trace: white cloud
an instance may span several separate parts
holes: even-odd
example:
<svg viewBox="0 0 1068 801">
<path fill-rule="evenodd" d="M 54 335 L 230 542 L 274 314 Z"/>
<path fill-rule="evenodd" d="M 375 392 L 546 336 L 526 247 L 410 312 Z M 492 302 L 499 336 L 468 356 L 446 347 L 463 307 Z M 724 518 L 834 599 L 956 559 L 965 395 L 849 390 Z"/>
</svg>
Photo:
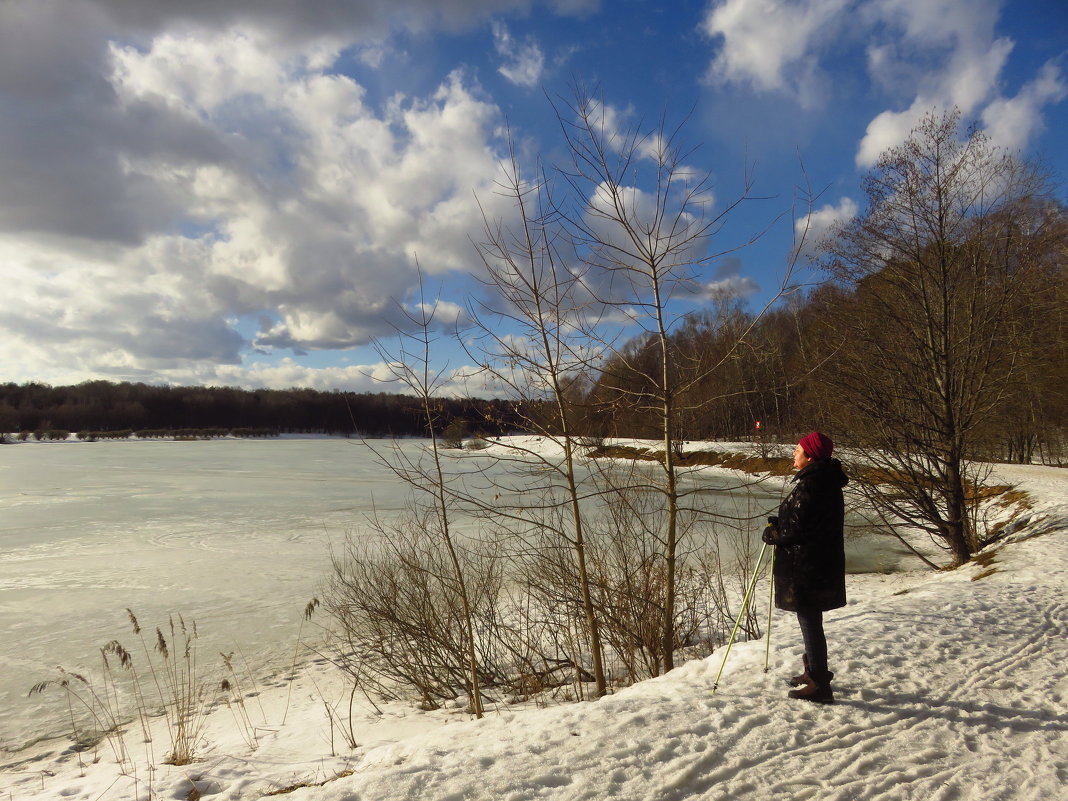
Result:
<svg viewBox="0 0 1068 801">
<path fill-rule="evenodd" d="M 233 386 L 249 389 L 286 389 L 294 387 L 305 387 L 321 391 L 376 392 L 390 392 L 410 395 L 413 391 L 395 379 L 400 366 L 381 361 L 366 364 L 331 367 L 309 367 L 287 357 L 276 363 L 254 361 L 246 366 L 234 365 L 201 365 L 194 369 L 173 372 L 170 377 L 175 383 L 187 385 L 216 385 Z M 478 376 L 479 370 L 472 366 L 463 366 L 448 371 L 440 377 L 435 394 L 441 396 L 474 396 L 489 397 L 493 395 Z"/>
<path fill-rule="evenodd" d="M 746 299 L 760 292 L 761 287 L 755 280 L 747 276 L 733 276 L 726 278 L 706 283 L 701 287 L 701 294 L 708 299 L 720 301 L 739 299 Z"/>
<path fill-rule="evenodd" d="M 26 248 L 19 239 L 0 239 L 0 261 L 4 266 L 6 301 L 0 313 L 0 327 L 6 334 L 0 341 L 0 358 L 11 375 L 69 375 L 80 380 L 95 374 L 116 375 L 134 379 L 179 367 L 190 362 L 238 363 L 243 339 L 232 327 L 218 301 L 207 286 L 200 266 L 204 252 L 198 244 L 153 240 L 137 251 L 103 248 L 96 257 L 75 256 L 61 248 Z"/>
<path fill-rule="evenodd" d="M 413 319 L 417 321 L 425 319 L 429 324 L 446 331 L 452 331 L 468 322 L 468 314 L 464 307 L 456 303 L 439 299 L 431 303 L 415 304 L 409 311 Z"/>
<path fill-rule="evenodd" d="M 948 110 L 956 106 L 963 114 L 970 114 L 990 99 L 1012 44 L 1000 40 L 992 44 L 990 51 L 984 58 L 958 56 L 948 70 L 938 74 L 930 87 L 917 95 L 909 107 L 902 111 L 885 111 L 876 116 L 869 124 L 858 146 L 855 163 L 862 167 L 872 167 L 885 150 L 901 144 L 927 113 Z"/>
<path fill-rule="evenodd" d="M 628 140 L 629 132 L 629 120 L 633 112 L 629 109 L 620 109 L 610 104 L 606 104 L 596 98 L 590 98 L 586 115 L 590 121 L 592 129 L 597 132 L 602 140 L 612 149 L 617 150 L 621 149 Z"/>
<path fill-rule="evenodd" d="M 957 41 L 965 42 L 985 38 L 989 39 L 999 16 L 1002 0 L 869 0 L 861 10 L 870 22 L 890 24 L 902 32 L 907 40 L 926 46 L 938 46 Z"/>
<path fill-rule="evenodd" d="M 123 89 L 206 114 L 241 138 L 246 162 L 237 169 L 199 168 L 187 182 L 206 215 L 212 215 L 217 233 L 210 255 L 211 273 L 222 279 L 243 312 L 276 305 L 281 319 L 255 339 L 259 347 L 342 348 L 366 342 L 391 316 L 389 298 L 403 295 L 413 276 L 417 256 L 428 273 L 466 268 L 470 260 L 468 236 L 482 224 L 471 193 L 488 190 L 497 166 L 497 153 L 491 143 L 496 124 L 497 109 L 475 97 L 455 73 L 429 99 L 396 98 L 381 115 L 364 104 L 364 90 L 347 77 L 297 73 L 273 62 L 254 68 L 246 81 L 238 66 L 219 73 L 203 39 L 189 41 L 205 76 L 201 81 L 188 78 L 180 43 L 168 38 L 161 52 L 124 52 L 124 75 L 142 76 L 140 81 L 124 81 Z M 243 37 L 236 41 L 216 40 L 218 51 L 241 51 L 253 44 Z M 252 53 L 237 62 L 253 64 L 265 54 Z M 284 148 L 286 162 L 276 166 L 277 148 Z"/>
<path fill-rule="evenodd" d="M 689 197 L 685 208 L 673 205 L 677 198 L 671 197 L 664 198 L 635 186 L 619 185 L 614 189 L 604 182 L 593 189 L 585 213 L 585 223 L 600 239 L 602 243 L 618 250 L 615 255 L 623 264 L 633 256 L 646 257 L 671 250 L 675 265 L 680 265 L 697 256 L 695 250 L 703 244 L 703 237 L 697 236 L 696 241 L 690 242 L 698 229 L 705 221 L 701 215 L 713 200 L 710 191 L 700 195 L 695 199 Z M 692 247 L 683 247 L 688 242 Z"/>
<path fill-rule="evenodd" d="M 827 204 L 805 216 L 795 220 L 795 248 L 798 256 L 811 255 L 826 236 L 831 233 L 836 226 L 848 223 L 857 213 L 858 207 L 855 201 L 848 197 L 842 197 L 837 205 Z"/>
<path fill-rule="evenodd" d="M 384 61 L 390 49 L 383 44 L 371 44 L 359 49 L 359 60 L 364 64 L 374 69 L 378 69 Z"/>
<path fill-rule="evenodd" d="M 920 122 L 924 115 L 933 109 L 945 109 L 944 104 L 922 97 L 916 100 L 908 109 L 902 112 L 886 111 L 880 113 L 869 123 L 858 147 L 856 162 L 860 167 L 871 167 L 876 163 L 883 152 L 904 142 L 910 133 Z"/>
<path fill-rule="evenodd" d="M 861 168 L 874 165 L 882 152 L 903 142 L 927 112 L 958 107 L 964 115 L 970 115 L 995 98 L 1000 77 L 1014 45 L 1010 39 L 995 36 L 995 27 L 1000 11 L 999 0 L 974 0 L 966 3 L 959 0 L 872 0 L 863 8 L 863 15 L 872 27 L 868 63 L 873 81 L 887 89 L 913 98 L 908 107 L 900 111 L 887 110 L 876 116 L 869 125 L 858 147 L 856 161 Z"/>
<path fill-rule="evenodd" d="M 998 97 L 983 110 L 982 117 L 983 127 L 994 144 L 1012 151 L 1023 150 L 1042 127 L 1042 110 L 1047 104 L 1059 102 L 1068 97 L 1068 86 L 1056 63 L 1046 63 L 1035 79 L 1027 84 L 1012 98 Z"/>
<path fill-rule="evenodd" d="M 167 31 L 141 47 L 111 45 L 98 29 L 82 50 L 72 46 L 54 14 L 23 19 L 24 35 L 71 75 L 50 94 L 33 89 L 31 102 L 7 109 L 0 133 L 0 178 L 21 188 L 0 202 L 0 240 L 6 279 L 5 311 L 0 318 L 0 359 L 13 370 L 27 351 L 72 376 L 89 366 L 98 374 L 165 379 L 194 362 L 238 364 L 248 343 L 231 321 L 263 315 L 267 321 L 252 343 L 261 348 L 348 348 L 389 330 L 398 313 L 390 298 L 404 299 L 414 282 L 416 259 L 428 275 L 473 268 L 470 238 L 483 230 L 476 192 L 491 215 L 502 201 L 491 191 L 502 151 L 499 111 L 453 73 L 428 97 L 395 97 L 382 109 L 368 106 L 363 88 L 347 77 L 323 74 L 308 65 L 332 60 L 314 48 L 276 53 L 268 39 L 244 31 L 226 30 L 198 36 Z M 50 124 L 50 118 L 74 110 L 74 130 Z M 11 377 L 41 374 L 31 363 Z M 0 51 L 0 68 L 15 57 Z"/>
<path fill-rule="evenodd" d="M 686 225 L 694 220 L 689 214 L 682 218 L 680 227 L 671 227 L 670 232 L 663 229 L 671 225 L 658 216 L 657 197 L 634 186 L 619 186 L 614 189 L 603 182 L 593 189 L 584 214 L 585 224 L 595 235 L 602 246 L 596 249 L 609 264 L 628 265 L 640 273 L 644 272 L 644 259 L 651 256 L 649 248 L 654 247 L 661 251 L 668 246 L 666 240 L 679 241 L 686 237 Z M 677 263 L 685 260 L 685 254 L 674 254 Z"/>
<path fill-rule="evenodd" d="M 852 0 L 719 0 L 707 12 L 702 24 L 703 31 L 712 38 L 722 40 L 710 68 L 709 77 L 715 81 L 750 85 L 759 91 L 785 91 L 795 95 L 802 106 L 809 107 L 819 104 L 823 90 L 823 79 L 818 68 L 818 54 L 836 40 L 843 12 Z"/>
<path fill-rule="evenodd" d="M 504 60 L 498 71 L 512 83 L 528 88 L 538 87 L 544 71 L 544 56 L 538 43 L 530 39 L 523 42 L 517 42 L 503 23 L 494 21 L 493 28 L 494 45 L 497 54 Z"/>
<path fill-rule="evenodd" d="M 760 285 L 752 278 L 742 274 L 743 266 L 742 260 L 736 256 L 728 256 L 718 260 L 712 280 L 703 284 L 699 288 L 699 294 L 707 300 L 722 302 L 736 300 L 743 300 L 751 297 L 761 291 Z"/>
<path fill-rule="evenodd" d="M 792 96 L 803 108 L 821 105 L 828 87 L 820 61 L 831 52 L 840 57 L 852 46 L 863 46 L 870 82 L 895 100 L 897 106 L 879 113 L 871 120 L 855 154 L 858 167 L 871 167 L 885 150 L 902 143 L 926 113 L 956 107 L 967 117 L 981 116 L 995 141 L 1022 148 L 1041 124 L 1043 106 L 1063 99 L 1062 81 L 1055 67 L 1049 64 L 1012 99 L 1001 96 L 1000 83 L 1015 42 L 995 32 L 1004 3 L 1000 0 L 717 0 L 706 12 L 701 28 L 718 42 L 708 75 L 715 81 L 749 86 L 760 92 L 774 92 Z"/>
<path fill-rule="evenodd" d="M 246 366 L 218 366 L 212 369 L 209 377 L 202 372 L 188 374 L 186 383 L 215 383 L 246 388 L 286 389 L 292 387 L 306 387 L 323 391 L 339 390 L 356 392 L 377 391 L 403 392 L 403 388 L 395 385 L 386 386 L 393 376 L 393 370 L 388 363 L 378 362 L 369 364 L 314 368 L 303 365 L 287 357 L 275 364 L 255 361 Z"/>
</svg>

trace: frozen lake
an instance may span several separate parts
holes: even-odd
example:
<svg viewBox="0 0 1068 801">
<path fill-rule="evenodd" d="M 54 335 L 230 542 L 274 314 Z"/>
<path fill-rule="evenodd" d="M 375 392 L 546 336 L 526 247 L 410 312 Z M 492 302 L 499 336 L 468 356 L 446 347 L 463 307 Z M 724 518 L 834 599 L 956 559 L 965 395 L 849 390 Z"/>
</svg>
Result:
<svg viewBox="0 0 1068 801">
<path fill-rule="evenodd" d="M 35 682 L 52 677 L 53 666 L 93 670 L 99 666 L 99 647 L 114 638 L 131 647 L 135 644 L 125 610 L 131 608 L 147 631 L 165 624 L 171 612 L 197 623 L 202 656 L 215 662 L 219 651 L 239 649 L 258 667 L 280 668 L 291 660 L 304 607 L 328 572 L 330 545 L 343 542 L 346 531 L 362 526 L 373 495 L 378 508 L 386 512 L 402 503 L 405 493 L 394 478 L 372 462 L 361 442 L 338 439 L 279 439 L 274 440 L 156 441 L 21 444 L 0 447 L 0 626 L 0 749 L 15 747 L 35 735 L 56 733 L 48 722 L 61 705 L 59 697 L 27 699 L 27 691 Z"/>
<path fill-rule="evenodd" d="M 99 647 L 116 638 L 132 650 L 135 644 L 125 609 L 132 609 L 148 632 L 167 623 L 168 614 L 179 613 L 198 625 L 201 658 L 214 665 L 219 651 L 241 651 L 259 675 L 284 670 L 292 659 L 305 606 L 329 573 L 330 547 L 342 545 L 347 532 L 363 530 L 373 502 L 381 515 L 401 509 L 408 490 L 356 440 L 283 438 L 270 440 L 134 441 L 83 443 L 26 443 L 0 447 L 0 677 L 0 753 L 38 738 L 65 732 L 61 695 L 26 697 L 31 685 L 54 676 L 54 667 L 94 671 L 100 666 Z M 757 503 L 775 506 L 780 485 L 770 486 Z M 423 443 L 408 440 L 400 446 L 414 454 Z M 485 458 L 461 460 L 485 468 Z M 708 483 L 723 488 L 722 479 Z"/>
</svg>

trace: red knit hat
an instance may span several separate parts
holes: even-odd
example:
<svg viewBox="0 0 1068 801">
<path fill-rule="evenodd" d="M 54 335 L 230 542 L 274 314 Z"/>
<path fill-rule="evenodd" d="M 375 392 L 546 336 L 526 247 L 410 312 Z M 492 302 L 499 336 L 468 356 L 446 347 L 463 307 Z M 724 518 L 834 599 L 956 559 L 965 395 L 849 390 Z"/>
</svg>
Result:
<svg viewBox="0 0 1068 801">
<path fill-rule="evenodd" d="M 831 457 L 833 450 L 833 443 L 830 438 L 818 432 L 812 432 L 800 440 L 799 443 L 803 451 L 812 459 L 826 459 Z"/>
</svg>

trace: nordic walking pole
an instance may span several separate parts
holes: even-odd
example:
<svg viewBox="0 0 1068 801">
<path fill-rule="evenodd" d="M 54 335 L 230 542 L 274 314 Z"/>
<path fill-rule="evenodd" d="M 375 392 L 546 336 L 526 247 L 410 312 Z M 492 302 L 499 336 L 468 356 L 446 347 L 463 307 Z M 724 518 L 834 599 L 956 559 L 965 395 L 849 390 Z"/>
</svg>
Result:
<svg viewBox="0 0 1068 801">
<path fill-rule="evenodd" d="M 766 635 L 766 649 L 764 673 L 769 673 L 772 623 L 774 592 L 774 566 L 776 550 L 773 548 L 769 565 L 768 576 L 769 574 L 769 592 L 768 619 Z"/>
<path fill-rule="evenodd" d="M 765 552 L 767 548 L 767 543 L 763 543 L 756 565 L 734 626 L 730 635 L 721 665 L 713 685 L 712 692 L 714 695 L 718 688 L 719 680 L 723 671 L 741 621 L 749 602 L 751 594 L 757 580 Z"/>
</svg>

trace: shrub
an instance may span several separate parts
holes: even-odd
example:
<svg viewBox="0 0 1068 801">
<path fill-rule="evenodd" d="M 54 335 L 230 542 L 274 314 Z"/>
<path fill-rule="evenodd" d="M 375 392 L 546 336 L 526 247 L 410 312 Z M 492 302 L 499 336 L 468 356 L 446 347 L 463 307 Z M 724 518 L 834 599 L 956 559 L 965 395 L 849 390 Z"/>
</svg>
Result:
<svg viewBox="0 0 1068 801">
<path fill-rule="evenodd" d="M 463 605 L 454 577 L 454 568 L 442 547 L 437 517 L 410 509 L 407 515 L 388 525 L 378 525 L 379 537 L 348 537 L 345 554 L 334 556 L 332 576 L 321 605 L 330 618 L 334 662 L 363 693 L 387 700 L 405 699 L 413 691 L 422 709 L 436 708 L 444 701 L 471 694 Z M 481 683 L 486 687 L 508 685 L 510 668 L 498 659 L 501 584 L 500 565 L 485 543 L 466 542 L 458 553 L 476 626 L 474 634 Z"/>
<path fill-rule="evenodd" d="M 459 418 L 454 418 L 445 428 L 441 433 L 440 438 L 441 446 L 445 448 L 458 449 L 463 447 L 463 440 L 467 437 L 471 435 L 466 421 Z"/>
</svg>

